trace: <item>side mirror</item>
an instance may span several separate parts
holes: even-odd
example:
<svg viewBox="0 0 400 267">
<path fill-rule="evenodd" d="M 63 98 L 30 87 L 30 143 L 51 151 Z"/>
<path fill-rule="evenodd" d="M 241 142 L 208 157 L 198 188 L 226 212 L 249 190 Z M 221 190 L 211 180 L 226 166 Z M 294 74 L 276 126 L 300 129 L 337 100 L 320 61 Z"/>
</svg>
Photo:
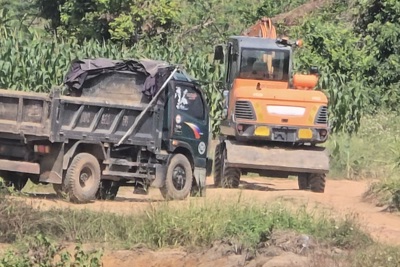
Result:
<svg viewBox="0 0 400 267">
<path fill-rule="evenodd" d="M 315 66 L 311 66 L 309 71 L 311 75 L 312 74 L 315 75 L 319 75 L 319 68 Z"/>
<path fill-rule="evenodd" d="M 214 61 L 220 61 L 220 63 L 223 63 L 224 61 L 224 57 L 223 46 L 221 45 L 217 45 L 216 47 L 215 45 L 214 56 Z"/>
</svg>

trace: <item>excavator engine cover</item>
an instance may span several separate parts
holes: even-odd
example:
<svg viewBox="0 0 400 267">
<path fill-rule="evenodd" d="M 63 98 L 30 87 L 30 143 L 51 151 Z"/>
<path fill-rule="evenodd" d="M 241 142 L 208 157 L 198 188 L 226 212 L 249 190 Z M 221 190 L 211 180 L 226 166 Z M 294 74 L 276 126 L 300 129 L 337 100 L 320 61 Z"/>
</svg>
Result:
<svg viewBox="0 0 400 267">
<path fill-rule="evenodd" d="M 325 148 L 321 147 L 305 147 L 288 148 L 264 146 L 253 146 L 230 140 L 226 140 L 225 142 L 227 153 L 227 157 L 225 161 L 226 166 L 243 169 L 268 170 L 281 171 L 291 173 L 329 173 L 329 156 Z"/>
</svg>

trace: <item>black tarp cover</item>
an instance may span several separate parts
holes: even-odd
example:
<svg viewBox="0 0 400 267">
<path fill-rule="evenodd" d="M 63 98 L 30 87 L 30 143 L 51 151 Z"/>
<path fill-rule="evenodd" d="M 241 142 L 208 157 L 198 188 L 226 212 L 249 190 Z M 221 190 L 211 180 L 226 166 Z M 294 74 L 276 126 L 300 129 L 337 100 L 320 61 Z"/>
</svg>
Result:
<svg viewBox="0 0 400 267">
<path fill-rule="evenodd" d="M 139 60 L 134 59 L 124 60 L 115 60 L 104 58 L 97 58 L 95 59 L 77 59 L 71 62 L 70 68 L 65 77 L 64 82 L 70 94 L 79 96 L 86 85 L 92 83 L 97 80 L 101 80 L 103 77 L 115 74 L 138 75 L 143 77 L 144 83 L 135 84 L 144 95 L 150 98 L 155 95 L 165 81 L 169 76 L 175 67 L 166 62 L 147 59 Z"/>
</svg>

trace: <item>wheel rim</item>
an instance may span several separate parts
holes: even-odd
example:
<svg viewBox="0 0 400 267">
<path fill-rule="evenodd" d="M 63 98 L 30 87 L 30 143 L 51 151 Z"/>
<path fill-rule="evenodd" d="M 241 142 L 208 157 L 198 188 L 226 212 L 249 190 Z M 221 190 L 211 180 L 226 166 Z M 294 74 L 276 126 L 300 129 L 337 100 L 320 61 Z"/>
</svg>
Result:
<svg viewBox="0 0 400 267">
<path fill-rule="evenodd" d="M 80 186 L 84 189 L 90 189 L 92 185 L 93 187 L 94 181 L 93 176 L 93 172 L 91 168 L 85 166 L 82 169 L 79 176 L 79 182 Z"/>
<path fill-rule="evenodd" d="M 182 165 L 178 165 L 174 168 L 173 172 L 172 177 L 173 184 L 176 190 L 182 190 L 184 187 L 186 183 L 186 173 L 185 169 Z"/>
</svg>

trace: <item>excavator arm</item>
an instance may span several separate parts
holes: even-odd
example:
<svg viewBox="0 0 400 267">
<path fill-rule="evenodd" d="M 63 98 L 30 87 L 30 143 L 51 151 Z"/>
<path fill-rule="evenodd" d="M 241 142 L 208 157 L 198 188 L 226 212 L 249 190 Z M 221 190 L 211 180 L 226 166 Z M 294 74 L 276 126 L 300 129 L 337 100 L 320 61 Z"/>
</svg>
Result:
<svg viewBox="0 0 400 267">
<path fill-rule="evenodd" d="M 263 18 L 259 20 L 252 26 L 243 32 L 242 31 L 242 35 L 251 37 L 255 37 L 268 38 L 275 39 L 277 38 L 276 29 L 272 22 L 270 18 L 264 17 Z"/>
<path fill-rule="evenodd" d="M 275 39 L 277 38 L 276 29 L 272 22 L 270 18 L 264 17 L 259 20 L 252 26 L 243 32 L 242 31 L 242 35 L 252 37 L 266 38 Z M 272 55 L 266 55 L 263 60 L 267 63 L 268 69 L 269 70 L 271 74 L 275 71 L 272 65 L 272 60 L 275 55 L 275 53 L 270 54 Z"/>
</svg>

